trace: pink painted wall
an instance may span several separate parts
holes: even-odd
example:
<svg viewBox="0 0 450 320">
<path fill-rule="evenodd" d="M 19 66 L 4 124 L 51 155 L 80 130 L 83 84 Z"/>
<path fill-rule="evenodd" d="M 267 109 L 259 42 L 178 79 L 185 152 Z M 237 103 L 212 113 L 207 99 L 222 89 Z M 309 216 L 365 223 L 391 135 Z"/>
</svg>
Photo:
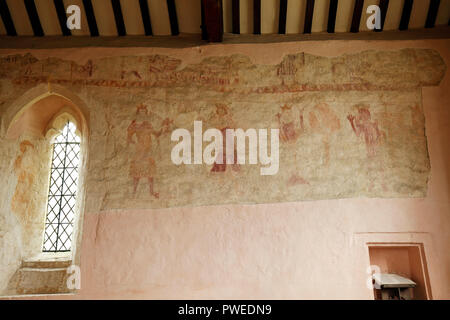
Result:
<svg viewBox="0 0 450 320">
<path fill-rule="evenodd" d="M 81 261 L 82 287 L 78 295 L 65 297 L 75 298 L 217 299 L 373 299 L 373 292 L 366 287 L 367 269 L 370 263 L 366 242 L 423 242 L 431 286 L 434 299 L 450 299 L 450 100 L 450 73 L 448 72 L 439 87 L 423 88 L 423 102 L 426 120 L 426 131 L 431 162 L 431 173 L 427 198 L 421 199 L 346 199 L 258 205 L 234 205 L 137 211 L 85 212 Z M 385 50 L 405 48 L 429 48 L 438 50 L 448 66 L 450 65 L 450 40 L 428 40 L 424 41 L 371 42 L 365 41 L 335 41 L 292 43 L 265 45 L 213 45 L 191 49 L 134 48 L 112 49 L 43 50 L 31 52 L 38 57 L 58 56 L 83 62 L 92 56 L 162 53 L 194 60 L 194 51 L 202 52 L 201 56 L 246 53 L 260 63 L 278 63 L 285 54 L 299 52 L 331 56 L 371 49 Z"/>
</svg>

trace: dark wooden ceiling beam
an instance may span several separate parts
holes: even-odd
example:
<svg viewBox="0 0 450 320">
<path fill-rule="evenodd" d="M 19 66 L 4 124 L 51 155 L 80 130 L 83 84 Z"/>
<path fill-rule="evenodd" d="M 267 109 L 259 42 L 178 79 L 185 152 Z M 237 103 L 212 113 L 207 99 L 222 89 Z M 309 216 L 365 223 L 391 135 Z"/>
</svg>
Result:
<svg viewBox="0 0 450 320">
<path fill-rule="evenodd" d="M 120 0 L 111 0 L 114 16 L 117 32 L 119 36 L 125 36 L 126 34 L 126 30 L 121 7 Z"/>
<path fill-rule="evenodd" d="M 206 27 L 205 16 L 203 1 L 204 0 L 200 0 L 201 14 L 201 28 L 202 40 L 208 40 L 208 36 Z"/>
<path fill-rule="evenodd" d="M 240 0 L 232 0 L 232 33 L 236 34 L 240 34 Z"/>
<path fill-rule="evenodd" d="M 374 31 L 379 32 L 380 32 L 384 29 L 384 25 L 388 9 L 389 5 L 389 0 L 380 0 L 379 4 L 381 20 L 380 26 L 382 27 L 379 29 L 377 29 L 375 27 Z"/>
<path fill-rule="evenodd" d="M 404 4 L 403 6 L 401 18 L 399 28 L 399 30 L 406 30 L 408 29 L 411 13 L 412 12 L 413 0 L 404 0 Z"/>
<path fill-rule="evenodd" d="M 173 36 L 179 35 L 179 30 L 178 21 L 175 3 L 175 0 L 167 0 L 167 4 L 169 16 L 170 23 L 171 33 Z"/>
<path fill-rule="evenodd" d="M 211 42 L 223 42 L 223 13 L 222 0 L 202 0 L 202 6 L 204 14 L 204 24 L 206 28 L 207 41 Z"/>
<path fill-rule="evenodd" d="M 256 34 L 261 34 L 261 0 L 254 0 L 253 3 L 253 33 Z"/>
<path fill-rule="evenodd" d="M 10 13 L 6 0 L 0 0 L 0 14 L 8 36 L 17 36 L 17 33 Z"/>
<path fill-rule="evenodd" d="M 364 0 L 356 0 L 355 3 L 353 13 L 352 21 L 351 25 L 350 32 L 356 33 L 359 32 L 359 29 L 362 12 L 363 8 Z"/>
<path fill-rule="evenodd" d="M 425 28 L 433 28 L 435 25 L 436 20 L 439 8 L 440 2 L 440 0 L 430 0 L 429 8 L 428 10 L 427 17 L 425 25 Z"/>
<path fill-rule="evenodd" d="M 337 14 L 338 0 L 330 0 L 329 10 L 327 28 L 327 32 L 329 33 L 333 33 L 335 32 L 336 14 Z"/>
<path fill-rule="evenodd" d="M 139 0 L 140 9 L 143 23 L 146 37 L 147 36 L 149 36 L 153 35 L 152 30 L 151 20 L 149 10 L 148 4 L 147 0 Z"/>
<path fill-rule="evenodd" d="M 34 36 L 38 36 L 40 37 L 44 36 L 43 28 L 42 27 L 37 11 L 34 0 L 24 0 L 24 4 L 33 30 Z"/>
<path fill-rule="evenodd" d="M 134 47 L 161 48 L 197 48 L 203 46 L 207 46 L 208 42 L 200 39 L 199 35 L 189 34 L 182 37 L 162 36 L 147 37 L 143 35 L 139 36 L 116 37 L 104 36 L 97 37 L 85 36 L 72 36 L 69 42 L 66 37 L 60 36 L 54 36 L 43 39 L 38 37 L 22 37 L 0 36 L 0 49 L 36 49 L 77 48 L 93 48 L 97 47 L 112 48 L 130 48 Z M 223 44 L 249 44 L 288 43 L 297 43 L 300 41 L 305 41 L 352 40 L 358 40 L 371 41 L 375 40 L 388 42 L 395 41 L 426 39 L 450 39 L 449 27 L 445 26 L 437 26 L 431 29 L 421 29 L 411 30 L 407 32 L 399 32 L 396 30 L 386 30 L 382 32 L 362 32 L 355 34 L 344 32 L 337 32 L 333 34 L 327 33 L 314 33 L 305 35 L 301 34 L 287 34 L 283 36 L 276 34 L 268 34 L 257 36 L 250 34 L 242 34 L 238 35 L 230 34 L 224 34 L 223 39 Z"/>
<path fill-rule="evenodd" d="M 306 33 L 311 33 L 312 24 L 314 11 L 314 5 L 315 1 L 313 0 L 307 0 L 305 14 L 304 30 L 303 33 L 308 34 Z"/>
<path fill-rule="evenodd" d="M 83 4 L 85 11 L 86 16 L 91 36 L 94 37 L 99 36 L 99 33 L 95 16 L 91 0 L 83 0 Z"/>
<path fill-rule="evenodd" d="M 278 33 L 281 34 L 285 34 L 286 32 L 286 26 L 287 8 L 287 0 L 280 0 L 279 19 L 279 24 Z"/>
<path fill-rule="evenodd" d="M 67 19 L 66 10 L 64 5 L 63 0 L 53 0 L 56 11 L 59 23 L 62 33 L 63 36 L 69 36 L 71 35 L 71 31 L 67 26 Z"/>
</svg>

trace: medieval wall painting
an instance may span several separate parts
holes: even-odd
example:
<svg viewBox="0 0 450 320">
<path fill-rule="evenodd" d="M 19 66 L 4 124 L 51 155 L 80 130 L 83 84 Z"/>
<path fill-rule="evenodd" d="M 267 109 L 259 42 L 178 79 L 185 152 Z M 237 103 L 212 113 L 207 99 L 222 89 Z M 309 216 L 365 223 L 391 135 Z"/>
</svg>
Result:
<svg viewBox="0 0 450 320">
<path fill-rule="evenodd" d="M 41 243 L 34 240 L 39 239 L 43 231 L 43 227 L 42 222 L 44 218 L 46 204 L 39 200 L 46 198 L 46 186 L 48 186 L 48 179 L 49 169 L 46 165 L 50 162 L 47 157 L 49 150 L 48 145 L 41 139 L 33 139 L 30 136 L 29 139 L 23 139 L 18 145 L 18 153 L 12 165 L 12 169 L 17 177 L 17 182 L 12 196 L 10 209 L 24 228 L 22 235 L 22 242 L 26 248 L 26 252 L 32 252 L 37 249 L 39 251 L 41 247 Z M 42 153 L 38 151 L 42 149 Z"/>
<path fill-rule="evenodd" d="M 13 196 L 11 210 L 17 213 L 25 219 L 28 211 L 34 211 L 33 209 L 29 210 L 28 207 L 33 205 L 30 192 L 26 192 L 34 183 L 36 170 L 33 167 L 32 153 L 35 148 L 33 144 L 29 140 L 25 140 L 20 143 L 19 149 L 20 151 L 14 162 L 14 170 L 18 178 L 18 181 Z"/>
<path fill-rule="evenodd" d="M 3 57 L 0 63 L 0 75 L 18 90 L 25 90 L 41 83 L 52 83 L 73 89 L 89 105 L 91 122 L 99 124 L 91 128 L 87 189 L 92 202 L 95 197 L 100 209 L 149 208 L 236 203 L 258 203 L 354 197 L 421 197 L 426 195 L 429 163 L 421 98 L 421 86 L 439 85 L 446 67 L 438 53 L 431 50 L 406 49 L 386 52 L 369 51 L 329 58 L 300 53 L 288 55 L 277 65 L 256 65 L 248 56 L 205 57 L 200 63 L 192 64 L 165 55 L 114 57 L 91 60 L 83 65 L 54 58 L 39 60 L 30 55 Z M 193 132 L 193 121 L 202 121 L 204 129 L 215 128 L 224 133 L 227 128 L 279 129 L 279 172 L 274 175 L 260 176 L 260 165 L 226 164 L 226 154 L 217 153 L 215 163 L 209 164 L 175 165 L 170 158 L 172 148 L 171 133 L 179 127 Z"/>
<path fill-rule="evenodd" d="M 147 108 L 143 103 L 137 107 L 136 116 L 127 128 L 127 148 L 134 144 L 134 150 L 130 152 L 129 169 L 130 176 L 133 180 L 133 195 L 137 195 L 136 194 L 140 179 L 147 179 L 149 190 L 149 194 L 155 198 L 159 198 L 159 193 L 154 191 L 154 178 L 157 174 L 156 169 L 156 162 L 152 155 L 152 146 L 153 142 L 159 143 L 159 138 L 162 133 L 162 129 L 156 131 L 149 120 L 149 112 Z"/>
</svg>

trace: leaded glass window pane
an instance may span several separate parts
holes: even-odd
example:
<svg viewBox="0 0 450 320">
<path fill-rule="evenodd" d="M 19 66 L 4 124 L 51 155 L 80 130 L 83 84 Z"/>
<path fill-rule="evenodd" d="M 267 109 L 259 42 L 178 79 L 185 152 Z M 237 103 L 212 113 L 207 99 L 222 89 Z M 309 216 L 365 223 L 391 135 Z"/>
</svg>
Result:
<svg viewBox="0 0 450 320">
<path fill-rule="evenodd" d="M 43 252 L 63 252 L 71 250 L 71 245 L 74 217 L 75 219 L 75 210 L 78 175 L 78 169 L 80 158 L 80 138 L 76 134 L 76 127 L 72 122 L 67 122 L 61 133 L 56 137 L 54 142 L 47 207 L 47 214 L 45 224 L 45 232 L 44 237 Z"/>
</svg>

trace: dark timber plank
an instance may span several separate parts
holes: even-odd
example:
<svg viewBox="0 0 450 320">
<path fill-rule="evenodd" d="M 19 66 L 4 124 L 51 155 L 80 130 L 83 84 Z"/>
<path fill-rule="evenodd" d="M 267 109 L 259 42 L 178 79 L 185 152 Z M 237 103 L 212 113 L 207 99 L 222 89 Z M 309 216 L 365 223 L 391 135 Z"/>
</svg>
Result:
<svg viewBox="0 0 450 320">
<path fill-rule="evenodd" d="M 113 9 L 114 17 L 116 25 L 117 32 L 119 36 L 125 36 L 126 34 L 126 30 L 125 26 L 121 7 L 120 0 L 111 0 L 112 7 Z"/>
<path fill-rule="evenodd" d="M 261 34 L 261 0 L 254 0 L 253 5 L 253 17 L 254 21 L 253 26 L 253 33 L 256 34 Z"/>
<path fill-rule="evenodd" d="M 169 16 L 171 32 L 172 35 L 179 35 L 179 31 L 177 14 L 176 11 L 175 0 L 167 0 L 167 4 Z"/>
<path fill-rule="evenodd" d="M 381 21 L 381 29 L 374 29 L 374 31 L 379 32 L 381 32 L 384 28 L 385 19 L 387 14 L 387 12 L 389 5 L 389 0 L 380 0 L 379 5 L 380 9 Z"/>
<path fill-rule="evenodd" d="M 202 36 L 202 40 L 208 40 L 207 29 L 206 30 L 205 14 L 204 9 L 203 0 L 200 0 L 201 4 L 200 3 L 201 9 L 201 24 Z"/>
<path fill-rule="evenodd" d="M 29 19 L 33 30 L 34 36 L 40 36 L 38 37 L 44 36 L 44 34 L 40 21 L 35 4 L 34 0 L 24 0 L 24 2 Z"/>
<path fill-rule="evenodd" d="M 240 1 L 238 0 L 232 0 L 232 33 L 236 34 L 240 34 Z"/>
<path fill-rule="evenodd" d="M 399 27 L 399 30 L 406 30 L 408 29 L 411 13 L 412 12 L 413 0 L 404 0 L 404 2 L 401 19 Z"/>
<path fill-rule="evenodd" d="M 359 32 L 359 29 L 362 12 L 363 8 L 364 0 L 356 0 L 355 2 L 352 20 L 350 32 L 356 33 Z"/>
<path fill-rule="evenodd" d="M 144 27 L 145 33 L 146 36 L 150 36 L 153 34 L 152 31 L 151 19 L 150 18 L 149 9 L 147 0 L 139 0 L 141 14 Z"/>
<path fill-rule="evenodd" d="M 6 0 L 0 0 L 0 14 L 4 24 L 8 36 L 17 36 L 17 33 L 12 19 L 11 16 Z"/>
<path fill-rule="evenodd" d="M 222 42 L 223 38 L 223 15 L 222 0 L 202 0 L 202 4 L 204 15 L 204 19 L 206 28 L 207 40 L 210 42 Z"/>
<path fill-rule="evenodd" d="M 280 0 L 279 19 L 279 26 L 278 33 L 281 34 L 285 34 L 286 32 L 286 26 L 287 8 L 287 0 Z"/>
<path fill-rule="evenodd" d="M 83 4 L 85 11 L 88 24 L 91 36 L 94 37 L 99 36 L 99 34 L 96 20 L 91 0 L 83 0 Z"/>
<path fill-rule="evenodd" d="M 315 1 L 313 0 L 307 0 L 306 6 L 305 17 L 304 28 L 304 32 L 302 33 L 311 33 L 312 22 L 313 18 L 314 10 L 314 5 Z"/>
<path fill-rule="evenodd" d="M 64 6 L 63 0 L 54 0 L 54 5 L 56 10 L 59 23 L 62 33 L 63 36 L 70 36 L 71 34 L 71 30 L 67 28 L 67 19 L 66 10 Z"/>
<path fill-rule="evenodd" d="M 329 13 L 328 17 L 327 32 L 330 33 L 334 33 L 335 31 L 336 13 L 337 15 L 338 0 L 330 0 Z"/>
<path fill-rule="evenodd" d="M 425 25 L 425 28 L 433 28 L 435 25 L 436 20 L 439 8 L 440 2 L 440 0 L 430 0 L 429 8 L 428 10 L 427 17 Z"/>
<path fill-rule="evenodd" d="M 71 37 L 69 42 L 65 36 L 39 37 L 22 37 L 0 36 L 0 49 L 43 49 L 101 47 L 109 48 L 128 47 L 137 47 L 188 48 L 210 45 L 205 41 L 200 39 L 199 35 L 186 34 L 182 34 L 178 37 L 168 36 L 157 36 L 147 37 L 143 35 L 139 36 L 116 37 L 102 36 L 98 37 L 84 36 Z M 348 33 L 326 33 L 298 34 L 290 34 L 284 35 L 274 34 L 262 35 L 256 36 L 252 34 L 224 34 L 223 39 L 223 44 L 278 43 L 308 41 L 341 40 L 359 40 L 370 41 L 377 40 L 388 41 L 430 39 L 450 39 L 449 26 L 436 26 L 435 28 L 411 30 L 400 32 L 397 30 L 391 30 L 380 32 L 361 32 L 356 34 Z"/>
</svg>

